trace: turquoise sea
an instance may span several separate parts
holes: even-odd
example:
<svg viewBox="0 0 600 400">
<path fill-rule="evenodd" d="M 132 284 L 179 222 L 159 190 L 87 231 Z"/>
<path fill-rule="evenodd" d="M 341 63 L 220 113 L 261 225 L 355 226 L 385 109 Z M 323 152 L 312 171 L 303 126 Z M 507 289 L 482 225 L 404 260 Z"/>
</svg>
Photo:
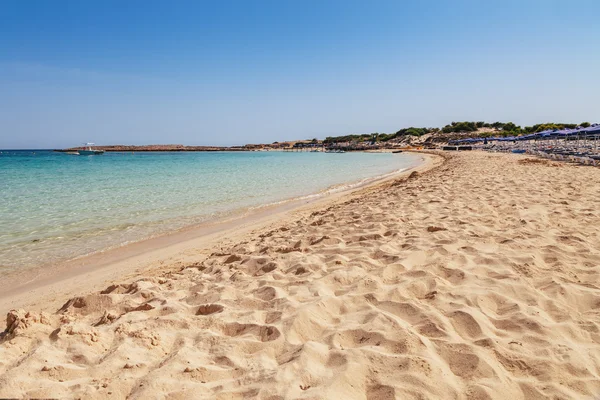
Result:
<svg viewBox="0 0 600 400">
<path fill-rule="evenodd" d="M 95 156 L 77 156 L 41 150 L 1 150 L 0 155 L 0 272 L 45 265 L 71 259 L 208 221 L 241 213 L 265 205 L 339 189 L 418 164 L 420 156 L 408 154 L 343 153 L 225 152 L 108 153 Z"/>
</svg>

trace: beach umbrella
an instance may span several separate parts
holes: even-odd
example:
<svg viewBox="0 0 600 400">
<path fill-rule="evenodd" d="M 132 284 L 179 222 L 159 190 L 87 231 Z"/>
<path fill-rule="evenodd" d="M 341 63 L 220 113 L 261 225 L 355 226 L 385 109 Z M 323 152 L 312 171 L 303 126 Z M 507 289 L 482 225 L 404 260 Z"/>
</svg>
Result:
<svg viewBox="0 0 600 400">
<path fill-rule="evenodd" d="M 600 134 L 600 125 L 598 124 L 594 124 L 589 127 L 580 129 L 580 132 L 587 135 L 590 134 Z"/>
</svg>

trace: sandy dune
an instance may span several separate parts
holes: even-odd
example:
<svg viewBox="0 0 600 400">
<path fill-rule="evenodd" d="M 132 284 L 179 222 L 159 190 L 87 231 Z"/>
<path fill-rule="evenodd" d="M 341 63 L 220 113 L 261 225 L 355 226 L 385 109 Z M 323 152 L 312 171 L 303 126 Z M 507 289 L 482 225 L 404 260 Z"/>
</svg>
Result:
<svg viewBox="0 0 600 400">
<path fill-rule="evenodd" d="M 451 155 L 442 165 L 430 171 L 363 190 L 334 205 L 309 213 L 299 213 L 295 221 L 282 222 L 277 228 L 248 236 L 245 241 L 218 249 L 195 262 L 159 267 L 132 282 L 113 284 L 101 292 L 71 299 L 57 312 L 10 312 L 0 348 L 0 397 L 164 398 L 357 399 L 593 399 L 600 395 L 600 169 L 552 163 L 515 155 L 472 153 Z"/>
</svg>

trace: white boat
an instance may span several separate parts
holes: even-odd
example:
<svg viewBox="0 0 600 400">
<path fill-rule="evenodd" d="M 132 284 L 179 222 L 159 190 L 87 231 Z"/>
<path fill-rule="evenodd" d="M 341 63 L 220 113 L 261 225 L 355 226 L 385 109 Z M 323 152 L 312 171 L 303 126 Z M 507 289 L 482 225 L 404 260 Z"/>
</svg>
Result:
<svg viewBox="0 0 600 400">
<path fill-rule="evenodd" d="M 104 154 L 105 150 L 100 150 L 94 149 L 91 147 L 95 144 L 93 143 L 86 143 L 84 144 L 84 148 L 83 150 L 79 150 L 77 151 L 79 155 L 99 155 Z"/>
</svg>

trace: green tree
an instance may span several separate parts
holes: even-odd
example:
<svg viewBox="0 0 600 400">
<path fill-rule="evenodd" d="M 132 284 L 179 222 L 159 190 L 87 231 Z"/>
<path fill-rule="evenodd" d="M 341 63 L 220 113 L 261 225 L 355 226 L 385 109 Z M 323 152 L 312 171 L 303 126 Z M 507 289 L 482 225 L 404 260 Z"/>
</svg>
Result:
<svg viewBox="0 0 600 400">
<path fill-rule="evenodd" d="M 520 127 L 511 122 L 507 122 L 509 123 L 505 123 L 502 128 L 503 131 L 513 132 L 517 132 L 521 130 Z"/>
</svg>

